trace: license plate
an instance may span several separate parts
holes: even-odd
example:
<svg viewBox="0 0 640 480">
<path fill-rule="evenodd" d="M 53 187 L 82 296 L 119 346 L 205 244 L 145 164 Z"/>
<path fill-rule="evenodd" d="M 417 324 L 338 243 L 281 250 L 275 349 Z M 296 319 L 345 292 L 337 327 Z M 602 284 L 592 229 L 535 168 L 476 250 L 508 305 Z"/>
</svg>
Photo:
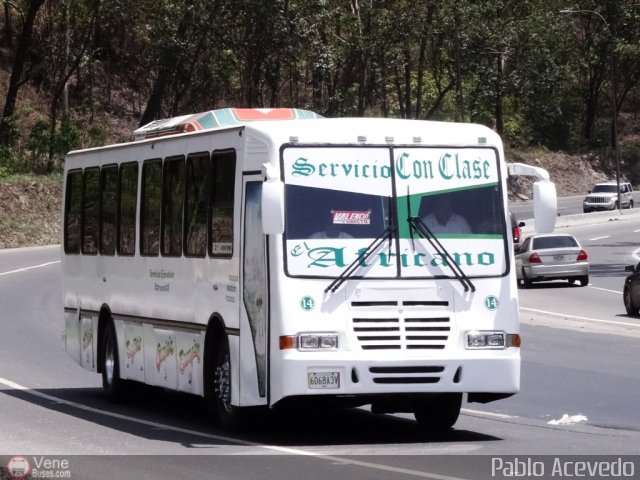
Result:
<svg viewBox="0 0 640 480">
<path fill-rule="evenodd" d="M 552 258 L 556 261 L 560 261 L 564 260 L 564 255 L 557 255 Z"/>
<path fill-rule="evenodd" d="M 340 386 L 340 372 L 308 372 L 308 388 L 313 389 L 338 389 Z"/>
</svg>

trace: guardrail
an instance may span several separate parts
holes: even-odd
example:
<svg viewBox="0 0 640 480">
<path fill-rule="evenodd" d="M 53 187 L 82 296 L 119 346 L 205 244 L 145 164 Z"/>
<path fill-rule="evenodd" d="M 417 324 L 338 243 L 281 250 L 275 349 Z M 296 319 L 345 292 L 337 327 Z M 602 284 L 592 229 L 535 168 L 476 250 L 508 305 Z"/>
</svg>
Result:
<svg viewBox="0 0 640 480">
<path fill-rule="evenodd" d="M 634 208 L 632 209 L 615 210 L 609 211 L 595 212 L 571 215 L 564 215 L 556 217 L 555 229 L 585 225 L 593 225 L 605 223 L 612 221 L 622 221 L 640 218 L 640 208 Z M 523 219 L 525 225 L 522 229 L 523 236 L 534 232 L 534 219 Z"/>
</svg>

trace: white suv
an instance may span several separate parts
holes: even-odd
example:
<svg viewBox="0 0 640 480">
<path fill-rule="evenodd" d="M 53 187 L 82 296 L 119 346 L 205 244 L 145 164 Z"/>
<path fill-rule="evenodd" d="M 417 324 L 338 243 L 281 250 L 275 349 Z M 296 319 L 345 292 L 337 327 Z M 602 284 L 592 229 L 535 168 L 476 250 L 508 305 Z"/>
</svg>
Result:
<svg viewBox="0 0 640 480">
<path fill-rule="evenodd" d="M 616 194 L 617 182 L 613 181 L 596 184 L 583 201 L 583 211 L 586 213 L 596 210 L 613 210 L 619 208 L 618 201 L 622 207 L 629 208 L 633 208 L 634 203 L 633 196 L 633 190 L 632 185 L 628 182 L 620 182 L 620 200 L 618 200 L 618 195 Z"/>
</svg>

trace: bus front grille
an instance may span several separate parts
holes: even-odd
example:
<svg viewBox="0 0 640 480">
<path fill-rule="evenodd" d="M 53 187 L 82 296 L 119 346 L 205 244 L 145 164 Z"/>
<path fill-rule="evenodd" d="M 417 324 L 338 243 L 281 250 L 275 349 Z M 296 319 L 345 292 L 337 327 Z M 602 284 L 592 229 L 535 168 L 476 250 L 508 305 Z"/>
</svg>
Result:
<svg viewBox="0 0 640 480">
<path fill-rule="evenodd" d="M 419 384 L 438 383 L 440 379 L 440 375 L 445 369 L 441 366 L 399 366 L 395 367 L 370 367 L 369 371 L 372 375 L 373 382 L 379 384 Z"/>
<path fill-rule="evenodd" d="M 392 302 L 351 302 L 351 328 L 360 348 L 364 350 L 440 350 L 444 349 L 451 332 L 451 321 L 446 308 L 449 302 L 443 301 L 404 301 Z"/>
</svg>

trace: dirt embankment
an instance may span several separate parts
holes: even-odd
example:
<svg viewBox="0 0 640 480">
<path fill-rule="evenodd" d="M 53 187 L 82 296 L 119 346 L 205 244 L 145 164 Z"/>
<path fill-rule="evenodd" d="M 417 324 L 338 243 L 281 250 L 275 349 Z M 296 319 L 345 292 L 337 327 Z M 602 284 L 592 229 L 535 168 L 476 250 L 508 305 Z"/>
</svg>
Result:
<svg viewBox="0 0 640 480">
<path fill-rule="evenodd" d="M 606 161 L 592 155 L 570 155 L 560 152 L 517 152 L 507 156 L 507 161 L 523 163 L 543 168 L 549 172 L 551 180 L 555 183 L 558 196 L 585 195 L 597 182 L 615 179 L 615 169 L 610 167 Z M 511 201 L 525 200 L 530 198 L 535 178 L 523 177 L 516 177 L 508 179 L 509 197 Z M 611 176 L 603 172 L 611 171 Z"/>
<path fill-rule="evenodd" d="M 60 208 L 62 196 L 62 184 L 61 177 L 47 177 L 35 178 L 0 180 L 0 248 L 12 248 L 19 247 L 56 244 L 60 242 Z"/>
</svg>

